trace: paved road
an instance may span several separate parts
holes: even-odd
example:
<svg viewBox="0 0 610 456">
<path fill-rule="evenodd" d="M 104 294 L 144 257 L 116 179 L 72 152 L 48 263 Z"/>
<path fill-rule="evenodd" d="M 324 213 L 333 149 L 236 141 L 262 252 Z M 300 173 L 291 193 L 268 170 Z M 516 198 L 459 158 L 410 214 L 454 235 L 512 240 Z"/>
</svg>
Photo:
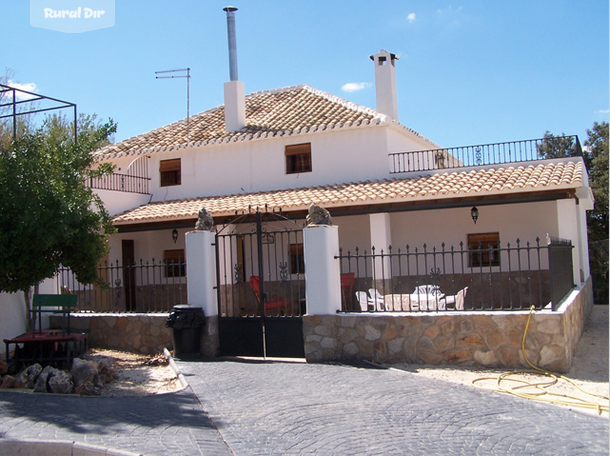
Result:
<svg viewBox="0 0 610 456">
<path fill-rule="evenodd" d="M 608 420 L 513 397 L 431 379 L 426 379 L 407 372 L 340 365 L 217 362 L 213 363 L 192 363 L 178 362 L 179 366 L 225 441 L 236 455 L 363 455 L 492 455 L 608 455 Z"/>
<path fill-rule="evenodd" d="M 608 420 L 522 399 L 422 377 L 407 372 L 352 366 L 290 363 L 224 362 L 178 362 L 178 366 L 191 386 L 182 392 L 149 397 L 115 398 L 85 398 L 0 392 L 0 445 L 2 439 L 73 441 L 149 455 L 371 455 L 381 454 L 440 455 L 597 455 L 608 454 Z"/>
</svg>

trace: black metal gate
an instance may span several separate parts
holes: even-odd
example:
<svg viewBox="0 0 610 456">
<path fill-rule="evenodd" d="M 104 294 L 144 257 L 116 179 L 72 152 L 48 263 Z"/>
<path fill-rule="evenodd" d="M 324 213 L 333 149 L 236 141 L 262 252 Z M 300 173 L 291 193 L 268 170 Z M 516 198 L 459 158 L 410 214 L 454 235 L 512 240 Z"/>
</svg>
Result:
<svg viewBox="0 0 610 456">
<path fill-rule="evenodd" d="M 279 213 L 258 212 L 239 216 L 217 233 L 216 240 L 220 352 L 224 356 L 285 357 L 297 358 L 304 357 L 304 346 L 302 324 L 302 316 L 305 312 L 305 291 L 302 228 Z"/>
</svg>

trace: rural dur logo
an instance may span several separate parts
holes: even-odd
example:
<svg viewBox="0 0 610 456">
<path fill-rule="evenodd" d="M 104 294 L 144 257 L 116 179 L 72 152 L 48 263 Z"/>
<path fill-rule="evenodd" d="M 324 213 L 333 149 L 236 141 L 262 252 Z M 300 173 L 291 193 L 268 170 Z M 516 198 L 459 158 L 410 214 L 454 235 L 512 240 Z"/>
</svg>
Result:
<svg viewBox="0 0 610 456">
<path fill-rule="evenodd" d="M 111 27 L 115 26 L 115 0 L 30 0 L 30 22 L 32 26 L 45 29 L 67 33 L 79 33 Z"/>
</svg>

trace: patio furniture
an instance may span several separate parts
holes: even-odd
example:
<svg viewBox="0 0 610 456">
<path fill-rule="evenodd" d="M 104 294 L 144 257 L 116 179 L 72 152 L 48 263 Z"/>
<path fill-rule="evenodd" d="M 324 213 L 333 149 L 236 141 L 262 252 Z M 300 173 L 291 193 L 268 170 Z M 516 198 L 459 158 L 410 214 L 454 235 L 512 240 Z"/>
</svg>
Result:
<svg viewBox="0 0 610 456">
<path fill-rule="evenodd" d="M 70 366 L 74 357 L 79 355 L 87 350 L 87 335 L 83 333 L 71 333 L 70 318 L 71 311 L 75 309 L 77 304 L 77 295 L 65 294 L 61 295 L 35 294 L 32 300 L 32 307 L 30 312 L 32 331 L 11 339 L 3 339 L 6 346 L 6 361 L 10 362 L 10 346 L 15 345 L 12 361 L 25 364 L 35 362 L 60 366 Z M 42 330 L 42 317 L 44 313 L 60 314 L 61 330 Z"/>
<path fill-rule="evenodd" d="M 378 290 L 374 288 L 370 288 L 369 290 L 369 294 L 371 302 L 375 305 L 375 309 L 378 310 L 387 310 L 387 307 L 385 305 L 384 295 L 383 297 Z"/>
<path fill-rule="evenodd" d="M 384 296 L 384 303 L 386 310 L 395 311 L 411 311 L 411 303 L 409 294 L 388 294 Z"/>
<path fill-rule="evenodd" d="M 410 296 L 412 307 L 417 306 L 419 310 L 436 310 L 441 308 L 440 300 L 446 296 L 441 291 L 439 285 L 425 284 L 416 287 L 414 291 Z"/>
<path fill-rule="evenodd" d="M 369 309 L 369 304 L 373 304 L 368 295 L 365 291 L 356 291 L 355 293 L 359 304 L 362 311 L 368 311 Z"/>
<path fill-rule="evenodd" d="M 468 287 L 466 287 L 461 290 L 455 295 L 446 296 L 439 300 L 439 309 L 441 305 L 443 310 L 450 305 L 454 306 L 454 310 L 464 310 L 464 303 L 466 295 L 467 295 Z"/>
<path fill-rule="evenodd" d="M 277 315 L 280 314 L 285 314 L 288 308 L 290 308 L 290 302 L 286 299 L 280 296 L 269 296 L 269 298 L 265 292 L 264 296 L 264 300 L 265 314 L 269 314 L 269 313 Z M 250 277 L 249 282 L 250 286 L 254 292 L 257 302 L 260 306 L 261 299 L 260 292 L 260 280 L 259 276 L 254 276 L 254 275 Z"/>
<path fill-rule="evenodd" d="M 345 309 L 351 310 L 351 301 L 355 278 L 355 274 L 353 271 L 349 273 L 342 273 L 340 277 L 341 283 L 342 302 L 344 310 Z"/>
</svg>

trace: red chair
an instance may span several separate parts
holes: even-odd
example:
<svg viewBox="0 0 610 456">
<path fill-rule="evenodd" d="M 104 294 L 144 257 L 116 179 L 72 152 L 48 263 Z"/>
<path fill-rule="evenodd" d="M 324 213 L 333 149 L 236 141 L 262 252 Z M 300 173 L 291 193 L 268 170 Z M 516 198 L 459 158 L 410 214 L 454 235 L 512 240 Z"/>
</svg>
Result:
<svg viewBox="0 0 610 456">
<path fill-rule="evenodd" d="M 341 282 L 342 302 L 345 310 L 352 310 L 351 307 L 355 277 L 355 273 L 352 272 L 348 273 L 341 273 Z"/>
<path fill-rule="evenodd" d="M 285 314 L 288 308 L 290 308 L 290 302 L 287 300 L 279 296 L 275 296 L 267 297 L 267 294 L 265 292 L 264 306 L 265 304 L 265 314 L 275 314 L 273 315 L 281 314 Z M 260 280 L 259 276 L 251 276 L 249 280 L 250 286 L 254 292 L 259 306 L 261 301 L 260 296 Z"/>
</svg>

